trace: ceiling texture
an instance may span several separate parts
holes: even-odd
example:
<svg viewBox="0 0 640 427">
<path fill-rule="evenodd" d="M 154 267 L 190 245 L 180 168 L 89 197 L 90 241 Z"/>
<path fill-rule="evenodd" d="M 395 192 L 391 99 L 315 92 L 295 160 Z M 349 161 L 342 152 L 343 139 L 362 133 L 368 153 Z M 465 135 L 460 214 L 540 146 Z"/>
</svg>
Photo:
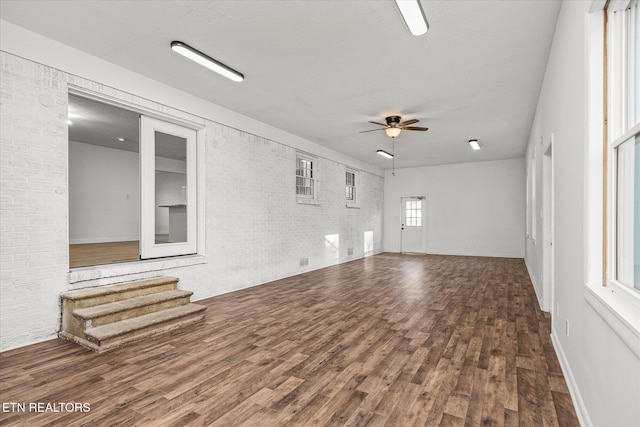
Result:
<svg viewBox="0 0 640 427">
<path fill-rule="evenodd" d="M 0 18 L 250 117 L 381 168 L 391 169 L 390 161 L 375 154 L 377 149 L 391 151 L 391 139 L 382 132 L 359 133 L 376 127 L 367 121 L 384 121 L 384 116 L 399 115 L 403 120 L 418 119 L 416 126 L 429 127 L 427 132 L 402 132 L 396 139 L 396 168 L 514 158 L 524 155 L 561 3 L 557 0 L 453 0 L 421 2 L 431 29 L 423 36 L 411 36 L 394 1 L 388 0 L 329 0 L 91 1 L 1 0 Z M 246 75 L 242 83 L 233 82 L 179 56 L 169 48 L 172 40 L 182 41 Z M 478 139 L 484 148 L 477 152 L 470 149 L 468 139 Z"/>
</svg>

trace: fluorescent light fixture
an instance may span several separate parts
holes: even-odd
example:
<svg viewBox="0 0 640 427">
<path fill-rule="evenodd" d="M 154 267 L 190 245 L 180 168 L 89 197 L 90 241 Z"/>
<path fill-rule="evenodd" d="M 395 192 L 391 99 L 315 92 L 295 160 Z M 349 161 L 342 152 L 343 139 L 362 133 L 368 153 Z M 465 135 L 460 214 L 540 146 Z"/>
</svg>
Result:
<svg viewBox="0 0 640 427">
<path fill-rule="evenodd" d="M 244 80 L 244 76 L 237 71 L 199 51 L 186 44 L 179 41 L 172 41 L 171 46 L 172 50 L 201 65 L 215 72 L 236 82 L 240 82 Z"/>
<path fill-rule="evenodd" d="M 428 23 L 421 6 L 419 0 L 396 0 L 396 3 L 412 35 L 417 36 L 425 34 L 428 30 Z"/>
<path fill-rule="evenodd" d="M 393 127 L 389 127 L 385 129 L 386 135 L 392 138 L 393 138 L 397 137 L 400 133 L 402 129 L 401 128 Z"/>
<path fill-rule="evenodd" d="M 481 146 L 479 144 L 477 139 L 472 139 L 468 141 L 470 145 L 473 150 L 480 150 L 481 148 Z"/>
<path fill-rule="evenodd" d="M 383 150 L 379 149 L 378 151 L 377 149 L 377 153 L 382 156 L 387 158 L 391 158 L 395 157 L 391 154 Z"/>
</svg>

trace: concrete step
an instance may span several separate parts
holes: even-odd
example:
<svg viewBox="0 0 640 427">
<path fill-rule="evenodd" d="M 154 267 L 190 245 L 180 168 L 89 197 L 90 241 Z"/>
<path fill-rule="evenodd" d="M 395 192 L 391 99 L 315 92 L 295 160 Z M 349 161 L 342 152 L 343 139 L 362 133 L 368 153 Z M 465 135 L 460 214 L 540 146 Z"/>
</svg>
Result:
<svg viewBox="0 0 640 427">
<path fill-rule="evenodd" d="M 85 331 L 86 339 L 61 332 L 61 337 L 77 343 L 100 353 L 118 348 L 132 341 L 166 332 L 181 327 L 200 321 L 204 318 L 205 305 L 191 304 L 180 306 L 113 323 L 91 328 Z"/>
<path fill-rule="evenodd" d="M 124 283 L 76 290 L 63 293 L 61 296 L 63 303 L 72 306 L 72 311 L 79 308 L 84 308 L 113 302 L 153 293 L 167 291 L 176 289 L 179 279 L 174 277 L 161 277 L 159 278 L 128 282 Z"/>
<path fill-rule="evenodd" d="M 118 301 L 84 308 L 80 308 L 73 310 L 73 315 L 85 323 L 84 328 L 87 329 L 136 317 L 166 309 L 189 304 L 191 296 L 194 292 L 183 290 L 170 290 L 168 291 L 158 292 Z"/>
</svg>

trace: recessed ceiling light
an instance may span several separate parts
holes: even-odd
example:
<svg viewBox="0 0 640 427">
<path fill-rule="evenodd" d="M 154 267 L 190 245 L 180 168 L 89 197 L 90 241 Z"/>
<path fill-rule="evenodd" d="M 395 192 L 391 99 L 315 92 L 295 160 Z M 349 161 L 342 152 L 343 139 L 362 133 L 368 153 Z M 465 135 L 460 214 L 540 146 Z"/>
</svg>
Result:
<svg viewBox="0 0 640 427">
<path fill-rule="evenodd" d="M 470 145 L 473 150 L 480 150 L 481 148 L 477 139 L 472 139 L 468 141 Z"/>
<path fill-rule="evenodd" d="M 411 33 L 415 36 L 424 35 L 428 30 L 428 23 L 421 6 L 419 0 L 396 0 L 396 3 Z"/>
<path fill-rule="evenodd" d="M 178 41 L 172 41 L 171 46 L 172 50 L 201 65 L 217 73 L 234 81 L 239 82 L 244 81 L 244 76 L 237 71 L 218 61 L 182 42 Z"/>
<path fill-rule="evenodd" d="M 119 137 L 116 139 L 120 142 L 124 142 L 125 140 L 126 139 L 122 137 Z"/>
<path fill-rule="evenodd" d="M 383 150 L 379 149 L 378 151 L 377 149 L 377 153 L 382 156 L 387 158 L 391 158 L 395 157 L 391 154 Z"/>
</svg>

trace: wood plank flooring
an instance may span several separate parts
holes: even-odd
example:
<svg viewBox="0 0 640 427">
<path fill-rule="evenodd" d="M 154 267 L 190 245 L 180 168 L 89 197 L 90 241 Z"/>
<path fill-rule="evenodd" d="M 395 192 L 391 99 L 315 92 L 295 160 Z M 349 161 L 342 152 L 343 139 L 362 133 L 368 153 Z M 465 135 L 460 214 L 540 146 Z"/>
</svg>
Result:
<svg viewBox="0 0 640 427">
<path fill-rule="evenodd" d="M 340 426 L 579 426 L 550 338 L 550 318 L 540 311 L 522 259 L 382 254 L 201 301 L 208 308 L 205 321 L 189 331 L 175 331 L 163 337 L 149 339 L 102 356 L 58 339 L 0 354 L 0 401 L 26 403 L 26 412 L 0 412 L 0 425 L 13 426 Z M 77 402 L 90 404 L 90 412 L 29 412 L 28 403 Z"/>
<path fill-rule="evenodd" d="M 140 259 L 139 252 L 139 241 L 130 241 L 97 243 L 69 244 L 69 258 L 70 268 L 82 267 L 124 262 L 137 261 Z"/>
</svg>

